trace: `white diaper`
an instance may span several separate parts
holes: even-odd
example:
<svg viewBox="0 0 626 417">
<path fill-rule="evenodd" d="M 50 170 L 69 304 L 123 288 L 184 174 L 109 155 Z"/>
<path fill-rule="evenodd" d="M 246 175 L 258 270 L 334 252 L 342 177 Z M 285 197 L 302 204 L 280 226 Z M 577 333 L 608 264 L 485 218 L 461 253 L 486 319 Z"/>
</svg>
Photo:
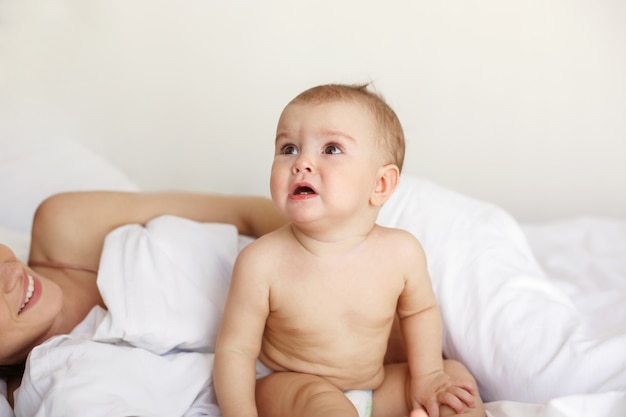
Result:
<svg viewBox="0 0 626 417">
<path fill-rule="evenodd" d="M 357 409 L 359 417 L 371 417 L 372 402 L 373 394 L 372 390 L 349 390 L 344 392 L 344 394 Z M 256 360 L 256 380 L 269 376 L 273 371 L 259 360 Z"/>
<path fill-rule="evenodd" d="M 372 390 L 350 390 L 343 393 L 351 402 L 354 405 L 358 412 L 359 417 L 371 417 L 372 407 L 372 402 L 373 394 Z"/>
<path fill-rule="evenodd" d="M 268 367 L 259 360 L 257 358 L 256 363 L 256 380 L 258 380 L 270 375 L 274 372 L 273 370 Z"/>
</svg>

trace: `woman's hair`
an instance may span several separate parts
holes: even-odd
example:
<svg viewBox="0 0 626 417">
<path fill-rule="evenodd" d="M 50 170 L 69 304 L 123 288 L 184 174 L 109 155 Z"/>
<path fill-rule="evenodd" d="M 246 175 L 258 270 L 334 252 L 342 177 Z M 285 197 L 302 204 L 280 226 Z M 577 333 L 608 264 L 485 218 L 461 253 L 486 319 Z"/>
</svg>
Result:
<svg viewBox="0 0 626 417">
<path fill-rule="evenodd" d="M 6 380 L 14 378 L 21 378 L 23 374 L 25 367 L 25 363 L 21 363 L 8 365 L 0 365 L 0 379 Z"/>
<path fill-rule="evenodd" d="M 405 151 L 405 140 L 402 126 L 396 114 L 379 93 L 371 91 L 368 84 L 351 85 L 341 84 L 327 84 L 317 86 L 304 91 L 294 98 L 289 104 L 318 104 L 339 101 L 352 101 L 364 105 L 374 115 L 376 123 L 381 135 L 379 144 L 385 153 L 389 163 L 393 163 L 402 171 Z"/>
</svg>

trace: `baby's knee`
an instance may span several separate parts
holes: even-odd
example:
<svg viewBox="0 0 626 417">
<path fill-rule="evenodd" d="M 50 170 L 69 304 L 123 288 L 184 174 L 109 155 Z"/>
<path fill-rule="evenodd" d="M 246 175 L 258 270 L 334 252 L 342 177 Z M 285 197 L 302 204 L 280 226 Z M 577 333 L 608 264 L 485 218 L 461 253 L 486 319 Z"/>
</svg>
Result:
<svg viewBox="0 0 626 417">
<path fill-rule="evenodd" d="M 319 415 L 341 415 L 358 417 L 358 415 L 354 406 L 344 393 L 333 385 L 320 378 L 320 380 L 312 380 L 302 385 L 297 391 L 295 396 L 297 404 L 295 408 L 303 410 L 314 410 L 319 411 Z M 300 415 L 296 413 L 293 415 Z"/>
<path fill-rule="evenodd" d="M 443 365 L 444 363 L 444 370 L 446 374 L 453 378 L 462 378 L 463 380 L 470 381 L 476 387 L 477 385 L 476 380 L 464 364 L 456 360 L 449 359 L 445 359 Z"/>
</svg>

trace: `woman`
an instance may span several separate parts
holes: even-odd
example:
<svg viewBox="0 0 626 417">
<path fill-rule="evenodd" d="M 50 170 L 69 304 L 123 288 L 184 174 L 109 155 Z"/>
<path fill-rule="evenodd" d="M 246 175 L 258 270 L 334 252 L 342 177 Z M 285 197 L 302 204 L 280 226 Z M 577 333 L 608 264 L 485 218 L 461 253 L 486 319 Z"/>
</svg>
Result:
<svg viewBox="0 0 626 417">
<path fill-rule="evenodd" d="M 0 359 L 2 376 L 9 381 L 9 400 L 12 404 L 12 394 L 19 384 L 24 361 L 31 350 L 52 336 L 68 333 L 97 305 L 105 307 L 96 284 L 97 271 L 105 237 L 112 230 L 125 224 L 143 224 L 159 215 L 170 214 L 201 222 L 229 223 L 236 226 L 239 233 L 257 237 L 282 225 L 285 221 L 274 209 L 270 200 L 260 197 L 242 197 L 184 193 L 75 192 L 55 195 L 44 201 L 39 207 L 34 217 L 28 266 L 19 261 L 9 247 L 0 244 Z"/>
</svg>

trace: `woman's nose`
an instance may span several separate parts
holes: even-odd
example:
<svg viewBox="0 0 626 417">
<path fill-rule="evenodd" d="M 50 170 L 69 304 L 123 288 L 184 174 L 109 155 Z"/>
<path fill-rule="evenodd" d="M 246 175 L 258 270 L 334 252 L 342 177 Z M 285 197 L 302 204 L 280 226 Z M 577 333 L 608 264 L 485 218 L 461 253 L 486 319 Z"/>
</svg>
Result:
<svg viewBox="0 0 626 417">
<path fill-rule="evenodd" d="M 1 264 L 0 265 L 0 292 L 7 294 L 12 292 L 15 288 L 19 281 L 19 278 L 22 277 L 22 270 L 17 262 L 6 262 Z"/>
<path fill-rule="evenodd" d="M 0 244 L 0 292 L 8 293 L 12 291 L 17 283 L 19 278 L 22 274 L 20 265 L 12 251 L 5 245 Z"/>
</svg>

